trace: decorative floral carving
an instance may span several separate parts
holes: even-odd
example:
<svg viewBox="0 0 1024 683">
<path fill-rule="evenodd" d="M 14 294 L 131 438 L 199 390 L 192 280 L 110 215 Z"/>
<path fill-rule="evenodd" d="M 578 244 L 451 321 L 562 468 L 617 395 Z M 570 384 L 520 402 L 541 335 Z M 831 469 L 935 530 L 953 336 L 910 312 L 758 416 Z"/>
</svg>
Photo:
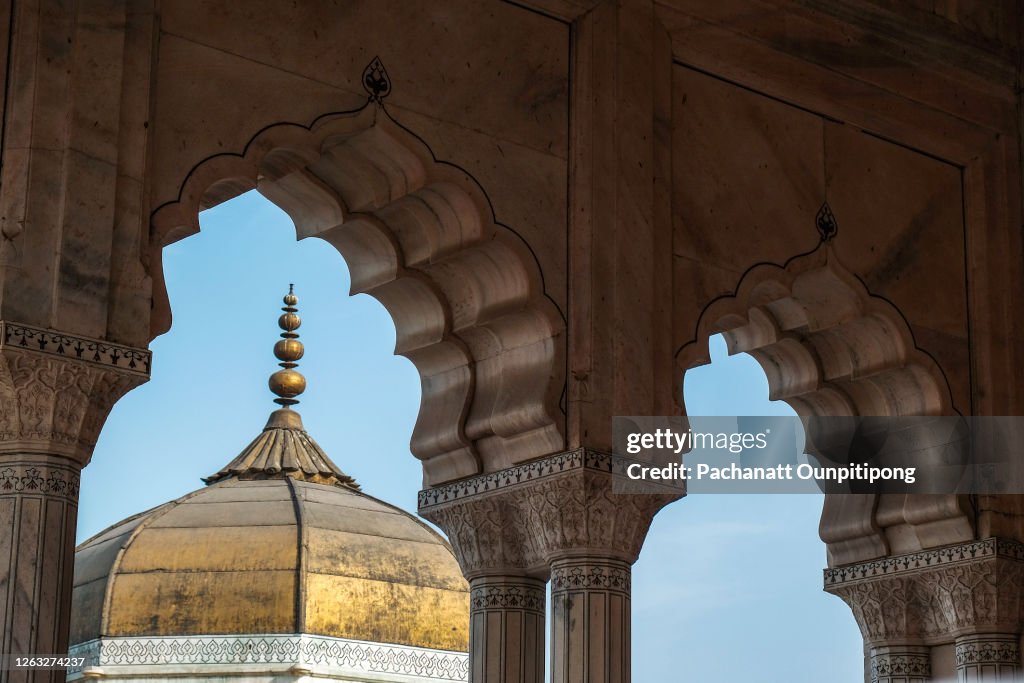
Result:
<svg viewBox="0 0 1024 683">
<path fill-rule="evenodd" d="M 501 581 L 497 583 L 485 583 L 481 585 L 474 585 L 471 589 L 471 612 L 479 612 L 491 609 L 519 609 L 544 615 L 546 598 L 543 584 L 537 581 L 536 585 L 523 582 L 510 583 L 506 581 Z"/>
<path fill-rule="evenodd" d="M 613 491 L 612 455 L 579 449 L 466 481 L 420 492 L 420 513 L 446 531 L 464 572 L 470 577 L 512 569 L 542 576 L 552 561 L 570 552 L 591 550 L 630 562 L 635 561 L 654 515 L 662 507 L 679 496 L 674 494 L 623 494 Z"/>
<path fill-rule="evenodd" d="M 0 353 L 0 451 L 12 452 L 37 451 L 73 458 L 84 464 L 88 461 L 102 425 L 114 402 L 132 388 L 146 380 L 144 375 L 98 364 L 58 357 L 45 352 L 31 351 L 2 346 Z"/>
<path fill-rule="evenodd" d="M 931 667 L 930 658 L 927 648 L 915 648 L 920 651 L 903 651 L 897 650 L 885 652 L 872 652 L 870 659 L 870 671 L 872 683 L 924 683 L 931 678 Z"/>
<path fill-rule="evenodd" d="M 885 559 L 883 569 L 852 566 L 826 572 L 826 590 L 839 596 L 850 605 L 867 643 L 878 643 L 917 639 L 927 642 L 940 642 L 962 634 L 982 632 L 1017 633 L 1024 622 L 1024 561 L 1019 556 L 1019 544 L 993 539 L 918 554 Z"/>
<path fill-rule="evenodd" d="M 290 635 L 193 636 L 165 637 L 102 638 L 73 646 L 69 654 L 73 657 L 85 657 L 84 667 L 152 666 L 167 669 L 173 667 L 262 663 L 267 664 L 298 664 L 322 667 L 335 674 L 340 673 L 362 677 L 368 674 L 399 674 L 429 681 L 464 681 L 468 679 L 468 654 L 442 651 L 407 646 L 375 644 L 332 637 L 297 634 Z"/>
<path fill-rule="evenodd" d="M 4 462 L 0 467 L 0 496 L 15 494 L 35 493 L 41 495 L 61 498 L 77 503 L 80 484 L 79 474 L 73 468 L 56 466 L 35 462 Z"/>
<path fill-rule="evenodd" d="M 962 667 L 974 664 L 983 664 L 1020 666 L 1021 660 L 1021 654 L 1019 642 L 1013 637 L 983 636 L 977 636 L 959 641 L 955 648 L 955 655 L 957 666 Z"/>
<path fill-rule="evenodd" d="M 583 589 L 596 589 L 629 594 L 631 589 L 631 570 L 629 564 L 612 560 L 605 562 L 599 562 L 591 560 L 570 560 L 557 562 L 552 569 L 551 581 L 553 594 Z"/>
</svg>

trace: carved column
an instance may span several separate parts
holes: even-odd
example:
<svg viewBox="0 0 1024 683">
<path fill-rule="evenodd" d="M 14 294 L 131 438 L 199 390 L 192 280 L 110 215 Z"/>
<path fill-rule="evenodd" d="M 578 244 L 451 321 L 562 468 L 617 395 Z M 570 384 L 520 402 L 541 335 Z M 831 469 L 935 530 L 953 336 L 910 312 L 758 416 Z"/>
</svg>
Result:
<svg viewBox="0 0 1024 683">
<path fill-rule="evenodd" d="M 545 615 L 545 581 L 523 576 L 482 576 L 470 580 L 471 590 L 470 637 L 471 681 L 542 683 L 544 676 Z"/>
<path fill-rule="evenodd" d="M 626 493 L 625 489 L 635 490 L 628 480 L 614 474 L 615 461 L 611 455 L 587 449 L 579 449 L 580 467 L 562 470 L 536 487 L 536 494 L 527 501 L 539 519 L 544 520 L 542 552 L 551 567 L 552 595 L 552 683 L 628 683 L 631 679 L 631 567 L 636 560 L 654 515 L 665 505 L 681 496 L 682 491 L 655 487 L 645 489 L 646 493 Z"/>
<path fill-rule="evenodd" d="M 149 352 L 0 320 L 0 552 L 0 620 L 3 630 L 0 652 L 9 655 L 67 655 L 80 470 L 88 463 L 101 427 L 113 403 L 125 393 L 148 378 Z M 64 671 L 34 670 L 0 670 L 0 682 L 64 680 Z"/>
<path fill-rule="evenodd" d="M 841 597 L 851 608 L 861 630 L 870 658 L 870 680 L 886 683 L 954 679 L 964 682 L 1020 681 L 1021 665 L 1019 644 L 1024 617 L 1024 544 L 1004 539 L 991 538 L 827 569 L 825 573 L 825 590 Z M 932 646 L 955 646 L 955 670 L 938 670 L 930 654 Z"/>
<path fill-rule="evenodd" d="M 499 485 L 498 475 L 488 475 L 420 492 L 419 513 L 436 524 L 447 533 L 464 574 L 470 582 L 471 594 L 470 637 L 470 683 L 542 683 L 545 657 L 545 588 L 547 571 L 527 530 L 515 490 Z"/>
<path fill-rule="evenodd" d="M 508 584 L 541 586 L 549 574 L 552 580 L 553 621 L 552 674 L 554 683 L 627 683 L 630 679 L 630 567 L 637 557 L 655 512 L 682 494 L 671 490 L 638 495 L 613 492 L 613 458 L 608 454 L 581 448 L 492 473 L 420 492 L 419 512 L 446 531 L 475 593 L 470 660 L 471 683 L 533 681 L 543 662 L 543 637 L 532 652 L 524 651 L 524 666 L 511 669 L 506 664 L 520 656 L 524 633 L 499 603 L 486 621 L 476 607 L 478 589 Z M 498 631 L 499 623 L 511 623 L 514 627 Z M 532 577 L 536 583 L 524 582 L 523 577 Z M 487 624 L 496 626 L 489 631 L 482 629 Z M 498 644 L 491 638 L 501 633 Z"/>
<path fill-rule="evenodd" d="M 576 559 L 568 558 L 555 561 L 552 566 L 552 683 L 598 682 L 620 683 L 630 680 L 631 671 L 630 646 L 631 622 L 630 563 L 621 560 L 588 558 Z"/>
</svg>

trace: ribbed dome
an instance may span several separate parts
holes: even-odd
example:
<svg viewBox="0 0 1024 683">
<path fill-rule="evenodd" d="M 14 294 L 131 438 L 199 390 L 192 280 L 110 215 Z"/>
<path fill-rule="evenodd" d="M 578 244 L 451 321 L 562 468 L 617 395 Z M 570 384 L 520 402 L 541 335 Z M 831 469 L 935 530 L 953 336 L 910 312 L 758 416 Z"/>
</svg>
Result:
<svg viewBox="0 0 1024 683">
<path fill-rule="evenodd" d="M 411 515 L 346 486 L 313 483 L 290 476 L 246 480 L 233 476 L 117 524 L 82 544 L 76 552 L 72 644 L 104 636 L 303 633 L 458 651 L 468 650 L 468 588 L 447 542 Z"/>
<path fill-rule="evenodd" d="M 280 407 L 272 413 L 263 431 L 226 466 L 206 480 L 207 487 L 121 522 L 85 542 L 76 550 L 71 637 L 73 645 L 100 639 L 151 636 L 240 636 L 297 634 L 463 652 L 468 650 L 469 590 L 449 545 L 416 517 L 361 492 L 353 479 L 338 468 L 304 429 L 300 415 L 292 409 L 306 381 L 295 369 L 304 349 L 298 339 L 297 298 L 290 287 L 279 325 L 284 331 L 274 350 L 282 368 L 271 376 L 269 384 Z"/>
</svg>

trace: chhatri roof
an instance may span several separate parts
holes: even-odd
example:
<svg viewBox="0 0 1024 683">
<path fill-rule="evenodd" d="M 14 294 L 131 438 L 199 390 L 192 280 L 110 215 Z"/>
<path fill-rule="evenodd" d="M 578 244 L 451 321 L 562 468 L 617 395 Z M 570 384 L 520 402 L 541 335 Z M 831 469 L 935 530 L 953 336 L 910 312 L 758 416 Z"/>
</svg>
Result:
<svg viewBox="0 0 1024 683">
<path fill-rule="evenodd" d="M 71 640 L 73 644 L 106 637 L 301 633 L 463 652 L 468 648 L 468 588 L 448 543 L 417 517 L 361 492 L 354 480 L 339 469 L 307 433 L 294 406 L 306 383 L 294 367 L 304 351 L 296 333 L 300 323 L 291 291 L 279 322 L 284 332 L 274 351 L 283 366 L 269 380 L 278 405 L 261 433 L 234 460 L 206 480 L 208 486 L 118 523 L 82 544 L 76 551 Z"/>
<path fill-rule="evenodd" d="M 304 347 L 296 331 L 301 325 L 294 288 L 290 286 L 288 294 L 282 299 L 285 305 L 277 323 L 282 330 L 281 339 L 274 345 L 274 352 L 282 369 L 275 372 L 269 379 L 270 390 L 277 396 L 273 401 L 282 407 L 272 413 L 263 431 L 233 460 L 215 474 L 203 480 L 208 484 L 233 476 L 243 479 L 256 479 L 288 476 L 293 478 L 360 489 L 354 479 L 340 470 L 305 430 L 300 415 L 291 408 L 299 402 L 296 397 L 304 392 L 307 380 L 295 369 L 304 354 Z"/>
</svg>

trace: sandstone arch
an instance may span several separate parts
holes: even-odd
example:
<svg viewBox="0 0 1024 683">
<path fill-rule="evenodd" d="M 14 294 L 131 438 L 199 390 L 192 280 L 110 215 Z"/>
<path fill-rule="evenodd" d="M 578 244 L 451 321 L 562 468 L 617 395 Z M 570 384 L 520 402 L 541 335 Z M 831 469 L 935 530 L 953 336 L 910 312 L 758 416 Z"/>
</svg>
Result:
<svg viewBox="0 0 1024 683">
<path fill-rule="evenodd" d="M 800 416 L 940 416 L 957 415 L 948 383 L 936 360 L 916 345 L 909 325 L 895 305 L 870 293 L 861 280 L 844 268 L 827 243 L 812 252 L 793 258 L 784 266 L 762 263 L 746 271 L 733 295 L 719 298 L 707 305 L 699 318 L 695 339 L 678 349 L 676 359 L 683 371 L 708 362 L 707 341 L 712 334 L 723 333 L 730 353 L 747 352 L 755 358 L 767 375 L 770 399 L 787 401 Z M 828 544 L 830 565 L 845 564 L 974 537 L 969 501 L 962 495 L 827 495 L 820 525 L 820 538 Z"/>
<path fill-rule="evenodd" d="M 431 485 L 503 467 L 563 449 L 564 418 L 558 404 L 564 381 L 564 316 L 545 294 L 542 272 L 527 244 L 508 227 L 496 223 L 488 198 L 472 177 L 457 167 L 437 160 L 424 142 L 391 118 L 382 106 L 371 103 L 359 110 L 320 117 L 311 125 L 279 124 L 261 130 L 240 153 L 213 156 L 194 168 L 182 185 L 178 200 L 159 207 L 153 214 L 151 242 L 155 286 L 152 337 L 170 329 L 170 309 L 160 267 L 160 249 L 199 230 L 198 212 L 254 188 L 288 213 L 295 223 L 298 237 L 321 237 L 336 247 L 350 266 L 353 293 L 369 293 L 390 312 L 397 330 L 396 352 L 412 360 L 421 377 L 422 403 L 412 439 L 411 450 L 423 463 L 425 484 Z"/>
</svg>

